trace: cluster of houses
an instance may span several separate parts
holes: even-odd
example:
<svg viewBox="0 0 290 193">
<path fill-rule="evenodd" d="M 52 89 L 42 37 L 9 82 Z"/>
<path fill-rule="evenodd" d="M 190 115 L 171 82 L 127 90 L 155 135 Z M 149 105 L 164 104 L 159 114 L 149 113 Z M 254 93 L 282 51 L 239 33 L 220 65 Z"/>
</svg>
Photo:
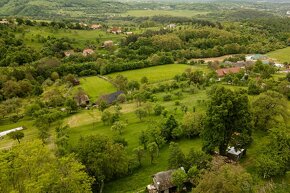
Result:
<svg viewBox="0 0 290 193">
<path fill-rule="evenodd" d="M 258 54 L 254 54 L 256 55 L 250 55 L 246 56 L 246 60 L 244 61 L 231 62 L 229 61 L 224 62 L 225 65 L 232 66 L 232 67 L 223 68 L 216 70 L 216 72 L 219 78 L 221 78 L 229 74 L 235 74 L 240 72 L 242 68 L 243 69 L 244 69 L 248 66 L 252 65 L 257 61 L 261 61 L 263 64 L 268 65 L 273 65 L 278 68 L 283 68 L 284 66 L 283 64 L 279 63 L 278 63 L 274 61 L 268 57 L 264 55 Z"/>
<path fill-rule="evenodd" d="M 115 45 L 113 41 L 111 40 L 106 40 L 108 41 L 104 41 L 101 47 L 102 48 L 109 48 L 114 46 Z M 90 48 L 87 48 L 83 50 L 82 53 L 83 56 L 86 57 L 95 53 L 95 51 L 94 50 Z M 69 57 L 75 54 L 76 54 L 74 50 L 66 50 L 68 51 L 64 51 L 64 55 L 65 57 Z"/>
</svg>

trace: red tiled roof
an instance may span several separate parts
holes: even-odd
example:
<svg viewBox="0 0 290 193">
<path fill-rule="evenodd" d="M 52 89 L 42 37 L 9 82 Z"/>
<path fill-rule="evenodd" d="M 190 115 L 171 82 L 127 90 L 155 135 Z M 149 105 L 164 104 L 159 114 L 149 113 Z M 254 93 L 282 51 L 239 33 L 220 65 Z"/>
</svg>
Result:
<svg viewBox="0 0 290 193">
<path fill-rule="evenodd" d="M 234 67 L 230 68 L 224 68 L 216 70 L 216 74 L 217 73 L 219 77 L 222 77 L 226 75 L 231 73 L 236 74 L 234 73 L 239 73 L 241 69 L 240 67 Z"/>
</svg>

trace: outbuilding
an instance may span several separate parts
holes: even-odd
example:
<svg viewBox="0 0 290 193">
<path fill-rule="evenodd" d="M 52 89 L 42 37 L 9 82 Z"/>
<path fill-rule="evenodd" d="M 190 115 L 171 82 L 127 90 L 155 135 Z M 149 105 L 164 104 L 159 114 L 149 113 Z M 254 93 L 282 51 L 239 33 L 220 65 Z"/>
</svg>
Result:
<svg viewBox="0 0 290 193">
<path fill-rule="evenodd" d="M 234 147 L 228 147 L 227 152 L 227 157 L 235 161 L 239 161 L 244 155 L 245 157 L 246 151 L 245 149 L 238 149 Z"/>
</svg>

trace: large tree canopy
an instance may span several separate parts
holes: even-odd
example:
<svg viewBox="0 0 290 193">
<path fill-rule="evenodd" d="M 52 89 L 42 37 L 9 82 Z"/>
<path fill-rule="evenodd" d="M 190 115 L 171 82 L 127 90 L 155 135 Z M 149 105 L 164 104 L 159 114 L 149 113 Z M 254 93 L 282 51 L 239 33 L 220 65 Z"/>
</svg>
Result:
<svg viewBox="0 0 290 193">
<path fill-rule="evenodd" d="M 128 158 L 123 146 L 123 145 L 119 144 L 115 144 L 110 138 L 104 136 L 98 135 L 92 135 L 80 139 L 80 140 L 76 148 L 77 155 L 83 164 L 86 166 L 88 173 L 96 178 L 97 188 L 98 190 L 102 190 L 105 181 L 108 181 L 114 178 L 127 174 L 128 168 Z"/>
<path fill-rule="evenodd" d="M 84 170 L 84 166 L 75 160 L 73 156 L 69 156 L 60 158 L 56 158 L 50 150 L 45 146 L 43 146 L 41 141 L 35 141 L 27 143 L 22 143 L 12 148 L 11 150 L 2 152 L 0 154 L 0 192 L 20 192 L 24 193 L 37 192 L 48 192 L 63 193 L 78 192 L 87 193 L 91 192 L 91 185 L 93 181 Z"/>
<path fill-rule="evenodd" d="M 252 105 L 253 107 L 253 115 L 255 127 L 256 128 L 263 130 L 269 130 L 280 122 L 281 123 L 286 124 L 289 116 L 287 110 L 287 102 L 284 96 L 276 92 L 272 91 L 268 91 L 266 92 L 261 94 L 258 99 L 255 100 Z"/>
<path fill-rule="evenodd" d="M 208 106 L 206 119 L 205 122 L 205 127 L 202 135 L 204 140 L 204 145 L 203 147 L 206 152 L 210 152 L 214 151 L 215 147 L 218 147 L 221 155 L 226 155 L 226 150 L 229 145 L 232 145 L 238 148 L 248 146 L 251 140 L 251 115 L 249 107 L 249 101 L 245 90 L 234 91 L 230 90 L 223 87 L 214 87 L 210 93 L 210 101 Z"/>
</svg>

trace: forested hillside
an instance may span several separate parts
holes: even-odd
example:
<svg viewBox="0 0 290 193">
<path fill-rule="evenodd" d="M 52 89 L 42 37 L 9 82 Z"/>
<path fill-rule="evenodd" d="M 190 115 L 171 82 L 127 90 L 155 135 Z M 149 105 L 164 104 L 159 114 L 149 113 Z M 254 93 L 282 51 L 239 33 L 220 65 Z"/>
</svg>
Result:
<svg viewBox="0 0 290 193">
<path fill-rule="evenodd" d="M 124 4 L 111 1 L 107 2 L 100 0 L 85 0 L 81 1 L 75 0 L 1 0 L 0 5 L 0 15 L 13 15 L 24 16 L 53 17 L 61 16 L 72 17 L 85 17 L 85 16 L 89 17 L 99 15 L 105 13 L 115 13 L 123 11 L 127 9 L 127 6 Z"/>
</svg>

